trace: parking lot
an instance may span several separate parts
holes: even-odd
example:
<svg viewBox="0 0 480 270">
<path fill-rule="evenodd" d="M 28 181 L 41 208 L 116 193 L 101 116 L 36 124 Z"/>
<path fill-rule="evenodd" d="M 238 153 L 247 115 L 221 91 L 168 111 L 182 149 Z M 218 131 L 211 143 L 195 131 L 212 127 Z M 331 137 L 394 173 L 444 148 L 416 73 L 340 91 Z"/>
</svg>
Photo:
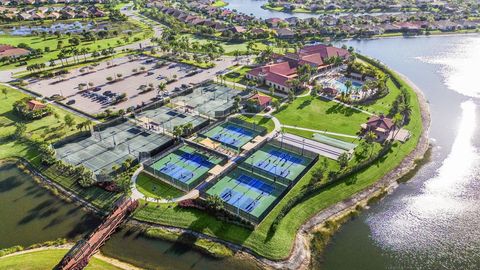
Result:
<svg viewBox="0 0 480 270">
<path fill-rule="evenodd" d="M 31 90 L 47 97 L 58 95 L 66 98 L 62 102 L 79 110 L 91 114 L 95 114 L 109 109 L 113 110 L 126 109 L 151 102 L 157 95 L 157 86 L 162 82 L 166 83 L 176 77 L 176 81 L 167 83 L 165 96 L 172 92 L 175 88 L 200 82 L 214 77 L 216 73 L 233 64 L 233 58 L 228 58 L 216 62 L 216 67 L 206 70 L 199 69 L 189 65 L 167 62 L 159 67 L 156 62 L 164 62 L 157 59 L 144 56 L 129 59 L 127 56 L 103 62 L 92 68 L 86 67 L 73 70 L 65 76 L 58 76 L 50 79 L 31 81 L 27 87 Z M 126 100 L 118 103 L 114 102 L 123 92 L 126 96 Z M 148 92 L 148 88 L 154 89 Z"/>
</svg>

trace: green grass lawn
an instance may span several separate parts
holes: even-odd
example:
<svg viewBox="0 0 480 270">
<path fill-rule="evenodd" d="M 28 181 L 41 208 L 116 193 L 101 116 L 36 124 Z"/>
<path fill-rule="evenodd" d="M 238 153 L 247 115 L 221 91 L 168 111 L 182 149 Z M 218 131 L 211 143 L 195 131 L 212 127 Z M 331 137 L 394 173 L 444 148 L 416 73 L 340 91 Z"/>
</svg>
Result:
<svg viewBox="0 0 480 270">
<path fill-rule="evenodd" d="M 139 191 L 143 194 L 150 198 L 156 198 L 160 199 L 175 198 L 179 197 L 185 194 L 183 191 L 179 190 L 174 187 L 163 182 L 146 173 L 141 173 L 137 179 L 136 186 Z"/>
<path fill-rule="evenodd" d="M 214 7 L 224 7 L 228 5 L 228 3 L 222 0 L 218 0 L 216 1 L 211 5 Z"/>
<path fill-rule="evenodd" d="M 324 100 L 320 98 L 313 99 L 309 97 L 296 98 L 288 107 L 282 107 L 279 112 L 274 114 L 280 121 L 284 125 L 294 126 L 339 133 L 350 135 L 355 135 L 359 132 L 361 124 L 366 122 L 369 117 L 369 115 L 347 107 L 332 101 Z"/>
<path fill-rule="evenodd" d="M 247 80 L 245 76 L 251 69 L 252 68 L 246 67 L 242 67 L 232 71 L 225 75 L 225 80 L 228 81 L 229 81 L 242 84 L 246 84 Z"/>
<path fill-rule="evenodd" d="M 50 105 L 58 116 L 58 120 L 54 117 L 54 113 L 41 119 L 25 122 L 27 127 L 27 133 L 34 139 L 42 138 L 46 141 L 50 141 L 54 140 L 54 132 L 63 133 L 65 137 L 78 131 L 76 130 L 69 129 L 64 126 L 63 120 L 67 112 L 55 106 Z M 29 96 L 15 89 L 0 85 L 0 89 L 7 89 L 7 95 L 0 94 L 0 138 L 5 137 L 13 133 L 15 130 L 14 124 L 18 122 L 24 121 L 13 112 L 13 103 L 16 101 Z M 5 150 L 4 145 L 0 145 L 0 158 L 4 157 Z M 71 114 L 75 119 L 76 123 L 86 120 L 78 116 Z"/>
<path fill-rule="evenodd" d="M 252 231 L 226 222 L 218 221 L 213 217 L 201 211 L 181 208 L 174 204 L 167 204 L 157 205 L 151 203 L 138 209 L 134 216 L 138 219 L 168 225 L 187 228 L 237 243 L 249 248 L 258 254 L 273 259 L 282 259 L 289 255 L 298 228 L 308 219 L 320 211 L 355 194 L 373 184 L 384 175 L 396 167 L 415 147 L 421 134 L 422 126 L 419 106 L 414 92 L 408 87 L 407 88 L 411 94 L 411 104 L 413 108 L 412 119 L 406 127 L 412 133 L 412 137 L 404 144 L 396 143 L 387 156 L 379 160 L 371 166 L 347 179 L 338 182 L 325 188 L 294 207 L 282 220 L 273 234 L 269 232 L 271 225 L 282 209 L 289 201 L 298 196 L 302 188 L 309 183 L 311 175 L 307 173 L 289 192 L 269 214 L 256 229 Z M 322 113 L 321 117 L 312 119 L 306 118 L 311 124 L 319 125 L 315 122 L 329 122 L 337 124 L 343 121 L 339 115 L 335 118 Z M 306 99 L 300 99 L 289 106 L 297 107 Z M 323 102 L 320 106 L 324 109 L 328 108 L 329 103 L 322 101 L 313 102 Z M 329 162 L 329 167 L 337 166 L 336 162 Z M 320 161 L 315 164 L 314 168 L 321 166 Z M 350 131 L 345 128 L 339 128 L 339 131 Z M 367 119 L 363 115 L 360 119 Z M 292 114 L 296 111 L 292 109 Z M 330 118 L 321 118 L 325 116 Z"/>
<path fill-rule="evenodd" d="M 44 250 L 12 256 L 8 257 L 0 258 L 0 269 L 17 270 L 50 270 L 54 268 L 61 260 L 68 250 L 64 249 L 53 249 L 49 250 Z M 122 269 L 94 257 L 90 261 L 88 265 L 85 269 L 88 270 L 115 270 Z"/>
<path fill-rule="evenodd" d="M 238 118 L 242 120 L 250 123 L 254 123 L 263 127 L 267 128 L 267 131 L 268 133 L 274 130 L 275 126 L 274 121 L 269 118 L 257 115 L 253 116 L 254 115 L 241 115 L 236 118 Z"/>
</svg>

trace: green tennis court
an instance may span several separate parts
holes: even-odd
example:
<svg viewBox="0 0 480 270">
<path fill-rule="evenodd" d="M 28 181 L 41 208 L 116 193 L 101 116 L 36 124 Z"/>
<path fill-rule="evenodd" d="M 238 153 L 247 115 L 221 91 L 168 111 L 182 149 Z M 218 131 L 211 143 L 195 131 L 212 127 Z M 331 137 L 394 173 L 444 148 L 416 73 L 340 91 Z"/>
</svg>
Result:
<svg viewBox="0 0 480 270">
<path fill-rule="evenodd" d="M 285 186 L 278 184 L 254 174 L 240 168 L 237 168 L 227 175 L 206 191 L 206 193 L 212 196 L 217 195 L 225 202 L 225 207 L 229 210 L 249 220 L 252 220 L 251 215 L 257 223 L 267 213 L 267 209 L 273 204 L 286 188 Z"/>
<path fill-rule="evenodd" d="M 289 181 L 283 184 L 287 185 L 296 180 L 309 165 L 313 160 L 307 157 L 279 147 L 277 147 L 268 143 L 251 155 L 243 164 L 246 167 L 253 169 L 254 172 L 279 180 L 280 177 Z"/>
<path fill-rule="evenodd" d="M 223 159 L 204 150 L 197 149 L 188 145 L 184 145 L 155 162 L 149 166 L 153 171 L 153 174 L 163 179 L 168 181 L 174 185 L 183 189 L 189 190 L 196 186 L 209 173 L 207 172 L 216 165 L 221 163 Z"/>
</svg>

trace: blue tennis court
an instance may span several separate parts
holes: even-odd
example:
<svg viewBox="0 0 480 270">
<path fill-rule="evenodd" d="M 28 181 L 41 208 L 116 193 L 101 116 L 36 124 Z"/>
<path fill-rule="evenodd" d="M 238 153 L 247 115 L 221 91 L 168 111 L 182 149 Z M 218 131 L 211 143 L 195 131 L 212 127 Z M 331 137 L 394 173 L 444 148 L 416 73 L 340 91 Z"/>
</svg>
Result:
<svg viewBox="0 0 480 270">
<path fill-rule="evenodd" d="M 205 192 L 211 195 L 217 195 L 228 205 L 237 210 L 241 210 L 255 217 L 259 217 L 264 214 L 267 209 L 271 206 L 286 187 L 280 185 L 276 186 L 271 182 L 259 176 L 251 174 L 247 171 L 240 169 L 236 169 L 222 179 L 221 179 Z"/>
<path fill-rule="evenodd" d="M 203 150 L 194 148 L 188 145 L 184 145 L 169 154 L 154 162 L 153 164 L 149 165 L 153 170 L 153 174 L 158 175 L 162 178 L 180 186 L 188 186 L 187 190 L 192 187 L 202 180 L 207 173 L 211 169 L 216 165 L 222 162 L 223 158 L 207 152 Z"/>
<path fill-rule="evenodd" d="M 254 138 L 260 134 L 253 130 L 228 122 L 217 126 L 206 132 L 204 135 L 205 136 L 213 140 L 221 143 L 227 146 L 237 149 L 241 147 L 250 141 Z"/>
<path fill-rule="evenodd" d="M 183 182 L 186 182 L 191 179 L 194 175 L 191 171 L 185 168 L 184 168 L 172 163 L 167 163 L 159 170 L 162 172 L 175 179 L 179 180 Z"/>
<path fill-rule="evenodd" d="M 271 175 L 281 177 L 291 182 L 295 180 L 306 168 L 312 161 L 312 160 L 306 157 L 272 145 L 270 144 L 266 144 L 252 155 L 245 164 L 245 166 L 253 166 L 257 170 L 265 171 Z"/>
</svg>

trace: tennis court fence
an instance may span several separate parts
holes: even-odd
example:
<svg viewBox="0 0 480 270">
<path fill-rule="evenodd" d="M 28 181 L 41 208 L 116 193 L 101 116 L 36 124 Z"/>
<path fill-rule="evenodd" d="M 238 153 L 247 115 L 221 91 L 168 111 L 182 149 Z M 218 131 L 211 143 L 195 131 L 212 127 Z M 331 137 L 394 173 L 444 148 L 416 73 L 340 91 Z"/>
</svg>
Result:
<svg viewBox="0 0 480 270">
<path fill-rule="evenodd" d="M 284 149 L 291 152 L 307 158 L 310 159 L 315 160 L 318 158 L 318 154 L 312 151 L 305 149 L 300 148 L 296 146 L 289 144 L 287 139 L 274 139 L 268 142 L 270 143 L 270 144 L 279 148 Z"/>
<path fill-rule="evenodd" d="M 246 161 L 239 165 L 240 169 L 241 168 L 250 172 L 250 173 L 257 174 L 269 180 L 268 182 L 270 183 L 274 183 L 278 184 L 279 183 L 287 187 L 293 182 L 287 178 L 283 177 L 284 176 L 277 175 L 268 171 L 266 171 L 253 165 Z"/>
<path fill-rule="evenodd" d="M 252 130 L 259 134 L 259 135 L 263 136 L 267 134 L 267 128 L 264 127 L 256 124 L 254 123 L 247 122 L 237 118 L 228 118 L 227 121 L 247 129 Z"/>
</svg>

